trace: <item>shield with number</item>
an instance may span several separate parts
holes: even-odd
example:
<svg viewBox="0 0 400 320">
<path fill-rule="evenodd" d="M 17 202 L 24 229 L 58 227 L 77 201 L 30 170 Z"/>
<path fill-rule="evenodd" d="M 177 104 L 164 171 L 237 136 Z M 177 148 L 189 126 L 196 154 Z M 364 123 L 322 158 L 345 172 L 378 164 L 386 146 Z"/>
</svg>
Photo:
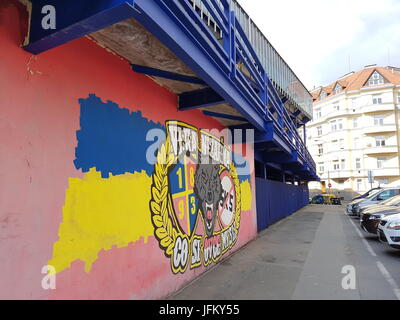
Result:
<svg viewBox="0 0 400 320">
<path fill-rule="evenodd" d="M 184 233 L 190 236 L 193 234 L 196 228 L 198 213 L 198 200 L 194 191 L 196 167 L 196 160 L 184 154 L 179 160 L 179 161 L 169 173 L 169 181 L 172 203 L 174 209 L 176 222 Z"/>
</svg>

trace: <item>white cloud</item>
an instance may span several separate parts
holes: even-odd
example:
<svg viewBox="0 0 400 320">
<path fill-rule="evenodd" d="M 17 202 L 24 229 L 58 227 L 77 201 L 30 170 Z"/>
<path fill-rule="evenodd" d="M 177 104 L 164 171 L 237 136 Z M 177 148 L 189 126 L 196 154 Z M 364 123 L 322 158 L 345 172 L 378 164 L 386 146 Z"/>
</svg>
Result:
<svg viewBox="0 0 400 320">
<path fill-rule="evenodd" d="M 400 66 L 400 0 L 282 0 L 276 1 L 254 0 L 238 0 L 242 6 L 306 86 L 311 89 L 315 85 L 322 85 L 332 82 L 349 71 L 349 54 L 351 67 L 355 71 L 366 65 L 375 63 L 386 66 L 388 62 L 388 50 L 390 51 L 391 65 Z"/>
</svg>

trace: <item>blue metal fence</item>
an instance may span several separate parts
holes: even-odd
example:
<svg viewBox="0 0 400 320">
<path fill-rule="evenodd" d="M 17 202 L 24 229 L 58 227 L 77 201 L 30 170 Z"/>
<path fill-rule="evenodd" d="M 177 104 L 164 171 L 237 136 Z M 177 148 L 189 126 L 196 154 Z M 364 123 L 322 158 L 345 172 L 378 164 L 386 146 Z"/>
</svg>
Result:
<svg viewBox="0 0 400 320">
<path fill-rule="evenodd" d="M 271 225 L 288 216 L 309 204 L 309 192 L 307 186 L 298 186 L 260 178 L 256 178 L 257 217 L 257 225 L 259 231 L 266 229 Z"/>
</svg>

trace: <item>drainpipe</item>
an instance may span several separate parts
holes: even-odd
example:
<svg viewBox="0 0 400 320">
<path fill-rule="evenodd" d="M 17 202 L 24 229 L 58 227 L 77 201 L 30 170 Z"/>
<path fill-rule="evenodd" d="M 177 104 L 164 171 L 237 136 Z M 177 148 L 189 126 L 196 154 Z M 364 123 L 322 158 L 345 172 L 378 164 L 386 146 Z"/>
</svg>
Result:
<svg viewBox="0 0 400 320">
<path fill-rule="evenodd" d="M 398 163 L 399 167 L 398 171 L 398 175 L 400 175 L 400 143 L 399 120 L 399 113 L 398 115 L 399 110 L 399 106 L 397 102 L 396 97 L 395 90 L 396 86 L 394 86 L 393 91 L 394 112 L 395 114 L 396 132 L 397 142 L 397 146 L 398 154 L 397 152 L 398 159 Z"/>
</svg>

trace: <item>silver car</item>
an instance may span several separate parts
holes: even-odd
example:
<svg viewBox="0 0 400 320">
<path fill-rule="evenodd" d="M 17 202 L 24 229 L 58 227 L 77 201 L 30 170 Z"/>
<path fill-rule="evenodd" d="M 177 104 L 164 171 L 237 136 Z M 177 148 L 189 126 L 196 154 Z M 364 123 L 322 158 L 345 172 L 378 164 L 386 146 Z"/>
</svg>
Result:
<svg viewBox="0 0 400 320">
<path fill-rule="evenodd" d="M 372 190 L 372 192 L 364 198 L 358 199 L 356 199 L 349 203 L 346 208 L 346 213 L 351 216 L 356 215 L 356 213 L 355 209 L 357 204 L 360 203 L 365 200 L 372 197 L 382 190 L 383 189 L 374 189 L 376 190 Z"/>
<path fill-rule="evenodd" d="M 353 207 L 353 213 L 359 217 L 360 213 L 361 209 L 366 207 L 370 205 L 376 204 L 393 197 L 399 195 L 400 195 L 400 187 L 393 187 L 389 188 L 386 188 L 382 189 L 368 197 L 356 203 Z"/>
</svg>

